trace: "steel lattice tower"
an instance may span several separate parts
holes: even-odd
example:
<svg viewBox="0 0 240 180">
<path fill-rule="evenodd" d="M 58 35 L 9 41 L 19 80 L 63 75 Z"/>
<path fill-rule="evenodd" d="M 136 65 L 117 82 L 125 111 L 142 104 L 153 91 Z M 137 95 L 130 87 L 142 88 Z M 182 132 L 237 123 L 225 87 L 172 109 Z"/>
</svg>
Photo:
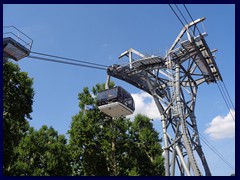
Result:
<svg viewBox="0 0 240 180">
<path fill-rule="evenodd" d="M 203 83 L 215 83 L 219 80 L 222 80 L 221 76 L 214 59 L 213 52 L 209 48 L 204 37 L 206 33 L 200 33 L 196 35 L 195 27 L 199 23 L 206 19 L 204 17 L 186 25 L 180 33 L 173 44 L 164 57 L 156 56 L 147 56 L 133 49 L 130 49 L 121 54 L 119 58 L 127 56 L 129 61 L 126 65 L 115 65 L 108 67 L 107 73 L 110 76 L 123 80 L 148 93 L 153 97 L 161 116 L 165 162 L 165 176 L 174 176 L 178 169 L 181 175 L 191 175 L 198 176 L 203 175 L 202 169 L 205 171 L 205 175 L 210 176 L 211 173 L 201 146 L 195 115 L 195 106 L 198 86 Z M 200 161 L 203 168 L 198 165 Z M 132 57 L 139 57 L 136 60 Z M 195 30 L 190 31 L 191 28 Z"/>
</svg>

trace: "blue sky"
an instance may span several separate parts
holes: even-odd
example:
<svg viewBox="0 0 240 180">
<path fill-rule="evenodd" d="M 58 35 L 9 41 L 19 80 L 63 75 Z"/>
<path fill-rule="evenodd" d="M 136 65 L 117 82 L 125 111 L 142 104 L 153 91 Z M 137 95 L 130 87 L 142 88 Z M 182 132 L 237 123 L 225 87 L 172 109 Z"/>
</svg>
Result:
<svg viewBox="0 0 240 180">
<path fill-rule="evenodd" d="M 166 51 L 170 47 L 182 28 L 180 23 L 167 4 L 152 5 L 80 5 L 82 4 L 70 5 L 66 4 L 62 5 L 35 5 L 19 4 L 17 5 L 4 5 L 3 18 L 3 26 L 13 25 L 29 36 L 34 40 L 33 44 L 32 51 L 82 60 L 106 65 L 119 64 L 118 57 L 121 53 L 130 48 L 134 48 L 140 52 L 149 54 L 159 52 L 164 55 Z M 61 134 L 65 134 L 70 127 L 71 117 L 78 113 L 78 93 L 86 86 L 90 88 L 96 84 L 105 82 L 106 78 L 106 72 L 99 70 L 47 62 L 28 58 L 25 58 L 16 63 L 21 67 L 22 71 L 26 71 L 34 80 L 34 87 L 35 93 L 32 117 L 30 124 L 38 130 L 44 124 L 52 126 Z M 233 102 L 235 102 L 235 9 L 234 5 L 212 5 L 208 4 L 194 5 L 189 4 L 187 6 L 194 19 L 205 17 L 204 26 L 208 35 L 206 39 L 211 49 L 218 49 L 216 56 L 216 61 L 220 70 Z M 199 131 L 224 157 L 235 169 L 235 135 L 234 131 L 235 123 L 230 122 L 228 115 L 229 111 L 226 106 L 216 84 L 204 85 L 199 86 L 196 107 L 196 114 Z M 202 142 L 204 152 L 206 156 L 213 175 L 229 175 L 234 172 Z M 141 91 L 126 83 L 112 78 L 118 86 L 120 85 L 136 96 L 138 101 L 146 105 L 154 107 L 151 99 L 146 101 L 146 96 Z M 156 119 L 154 122 L 155 128 L 161 133 L 161 128 L 160 121 L 153 115 L 157 112 L 152 112 L 146 115 L 152 116 Z M 135 112 L 141 112 L 142 110 L 140 106 Z M 216 129 L 220 130 L 220 136 Z M 230 123 L 231 130 L 228 129 Z"/>
</svg>

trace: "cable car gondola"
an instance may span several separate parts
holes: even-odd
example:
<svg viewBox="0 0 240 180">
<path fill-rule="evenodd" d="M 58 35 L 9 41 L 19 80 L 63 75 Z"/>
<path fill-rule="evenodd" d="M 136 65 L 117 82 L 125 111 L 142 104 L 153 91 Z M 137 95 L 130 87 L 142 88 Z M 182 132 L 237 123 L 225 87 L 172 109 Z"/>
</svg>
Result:
<svg viewBox="0 0 240 180">
<path fill-rule="evenodd" d="M 101 111 L 109 116 L 117 118 L 123 116 L 125 116 L 133 114 L 135 107 L 134 101 L 131 95 L 125 90 L 121 87 L 120 86 L 116 86 L 116 87 L 102 91 L 103 92 L 98 93 L 97 100 L 97 104 L 100 111 Z"/>
</svg>

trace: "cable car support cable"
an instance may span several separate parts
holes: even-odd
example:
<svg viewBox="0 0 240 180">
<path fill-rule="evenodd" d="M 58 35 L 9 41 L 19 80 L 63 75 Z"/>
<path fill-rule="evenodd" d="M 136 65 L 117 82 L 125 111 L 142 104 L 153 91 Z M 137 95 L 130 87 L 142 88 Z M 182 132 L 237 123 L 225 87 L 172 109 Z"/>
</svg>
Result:
<svg viewBox="0 0 240 180">
<path fill-rule="evenodd" d="M 224 88 L 227 93 L 227 95 L 229 99 L 233 109 L 234 109 L 235 112 L 235 108 L 229 94 L 224 82 L 225 81 L 222 81 L 223 85 Z"/>
<path fill-rule="evenodd" d="M 52 62 L 65 64 L 77 66 L 91 68 L 95 69 L 104 70 L 106 71 L 106 68 L 100 67 L 89 65 L 77 63 L 68 62 L 59 60 L 57 59 L 53 59 L 42 57 L 35 56 L 29 55 L 28 58 L 32 58 L 34 59 L 47 61 Z"/>
<path fill-rule="evenodd" d="M 223 80 L 222 78 L 222 81 L 218 82 L 217 81 L 218 88 L 221 94 L 228 109 L 234 121 L 235 121 L 235 118 L 231 111 L 232 108 L 235 112 L 235 108 L 232 101 L 230 97 L 227 89 Z M 192 21 L 194 21 L 192 16 L 187 8 L 185 4 L 183 4 L 184 7 Z M 195 26 L 197 29 L 199 33 L 200 34 L 201 34 L 199 29 L 196 24 Z M 181 12 L 177 6 L 176 6 L 181 14 L 185 20 L 186 20 Z M 222 88 L 221 82 L 223 83 L 223 87 Z"/>
<path fill-rule="evenodd" d="M 218 88 L 221 94 L 226 105 L 228 110 L 229 110 L 229 112 L 231 115 L 233 120 L 235 121 L 235 119 L 234 115 L 233 115 L 230 107 L 227 100 L 228 100 L 226 96 L 225 97 L 224 92 L 222 88 L 218 82 L 217 84 Z"/>
<path fill-rule="evenodd" d="M 223 162 L 233 170 L 234 170 L 233 166 L 229 163 L 219 151 L 212 145 L 211 144 L 199 131 L 200 138 L 204 143 L 205 144 L 220 158 Z M 187 126 L 193 131 L 192 127 L 189 125 Z"/>
<path fill-rule="evenodd" d="M 88 64 L 96 66 L 104 67 L 107 68 L 108 66 L 100 64 L 88 62 L 86 61 L 80 60 L 69 58 L 59 56 L 46 54 L 44 53 L 42 53 L 31 51 L 32 54 L 36 54 L 44 56 L 52 57 L 55 58 L 62 59 L 75 62 L 81 63 Z"/>
</svg>

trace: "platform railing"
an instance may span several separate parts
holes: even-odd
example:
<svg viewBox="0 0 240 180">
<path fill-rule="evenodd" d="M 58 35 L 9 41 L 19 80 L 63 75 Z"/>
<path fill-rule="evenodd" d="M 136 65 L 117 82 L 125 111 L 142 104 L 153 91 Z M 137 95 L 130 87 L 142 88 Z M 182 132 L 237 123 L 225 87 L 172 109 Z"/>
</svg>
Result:
<svg viewBox="0 0 240 180">
<path fill-rule="evenodd" d="M 13 39 L 17 42 L 24 46 L 26 48 L 27 48 L 30 52 L 32 47 L 33 41 L 29 36 L 28 36 L 18 29 L 16 27 L 12 26 L 6 26 L 4 27 L 3 28 L 3 38 L 11 37 Z"/>
</svg>

